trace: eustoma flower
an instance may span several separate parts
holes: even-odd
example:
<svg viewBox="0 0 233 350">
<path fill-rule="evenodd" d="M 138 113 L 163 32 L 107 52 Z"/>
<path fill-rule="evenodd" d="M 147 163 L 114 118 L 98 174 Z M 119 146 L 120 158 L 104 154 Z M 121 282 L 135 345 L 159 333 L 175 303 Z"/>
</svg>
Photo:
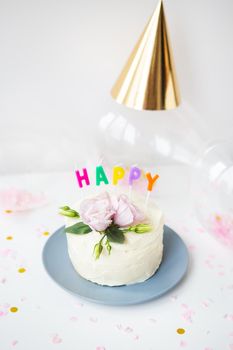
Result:
<svg viewBox="0 0 233 350">
<path fill-rule="evenodd" d="M 65 232 L 79 235 L 88 234 L 94 230 L 100 233 L 102 236 L 99 242 L 94 247 L 93 253 L 96 259 L 99 258 L 103 250 L 103 243 L 104 243 L 109 255 L 112 249 L 110 242 L 118 243 L 122 244 L 125 240 L 124 234 L 128 232 L 141 233 L 151 232 L 152 226 L 143 222 L 145 218 L 144 214 L 135 206 L 131 203 L 127 196 L 123 194 L 117 197 L 116 195 L 110 195 L 105 192 L 93 198 L 84 200 L 80 205 L 80 209 L 79 213 L 67 206 L 61 207 L 60 210 L 60 214 L 70 217 L 77 218 L 82 220 L 73 225 L 66 228 Z"/>
<path fill-rule="evenodd" d="M 94 230 L 99 231 L 105 231 L 107 227 L 111 225 L 113 217 L 115 213 L 115 211 L 112 204 L 111 198 L 108 193 L 107 194 L 106 192 L 94 198 L 84 200 L 80 205 L 80 214 L 84 222 L 92 227 Z"/>
<path fill-rule="evenodd" d="M 139 209 L 131 203 L 130 202 L 127 196 L 123 194 L 119 196 L 118 200 L 118 204 L 116 212 L 114 216 L 114 223 L 119 226 L 122 227 L 130 226 L 131 225 L 141 221 L 145 218 L 143 213 L 139 211 Z"/>
</svg>

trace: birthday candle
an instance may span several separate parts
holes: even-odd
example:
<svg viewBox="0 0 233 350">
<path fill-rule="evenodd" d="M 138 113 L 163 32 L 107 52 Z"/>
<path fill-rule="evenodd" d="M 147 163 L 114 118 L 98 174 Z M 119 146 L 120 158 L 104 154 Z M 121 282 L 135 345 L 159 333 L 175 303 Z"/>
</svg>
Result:
<svg viewBox="0 0 233 350">
<path fill-rule="evenodd" d="M 122 167 L 118 166 L 114 166 L 116 167 L 113 167 L 113 177 L 112 179 L 113 185 L 117 185 L 119 180 L 123 179 L 124 175 L 125 175 L 125 171 Z"/>
<path fill-rule="evenodd" d="M 138 167 L 134 166 L 135 167 L 131 167 L 129 175 L 129 185 L 131 186 L 133 185 L 133 181 L 134 181 L 140 178 L 141 174 L 141 170 Z"/>
<path fill-rule="evenodd" d="M 106 185 L 110 183 L 109 182 L 106 175 L 105 170 L 104 172 L 103 166 L 97 166 L 96 169 L 96 185 L 99 186 L 101 182 L 104 182 Z"/>
<path fill-rule="evenodd" d="M 130 169 L 129 176 L 129 200 L 131 200 L 133 184 L 134 181 L 140 178 L 141 174 L 141 170 L 137 167 L 136 166 L 132 166 Z"/>
<path fill-rule="evenodd" d="M 158 174 L 155 174 L 152 178 L 151 173 L 146 173 L 146 177 L 148 181 L 147 192 L 145 203 L 145 210 L 147 210 L 148 203 L 151 191 L 153 190 L 153 187 L 156 181 L 158 180 L 159 176 Z"/>
<path fill-rule="evenodd" d="M 146 177 L 148 181 L 148 183 L 147 190 L 151 192 L 155 183 L 159 177 L 159 175 L 158 174 L 154 175 L 154 177 L 151 176 L 151 173 L 146 173 Z"/>
<path fill-rule="evenodd" d="M 83 168 L 83 175 L 80 174 L 79 170 L 76 170 L 75 172 L 79 186 L 81 189 L 83 186 L 82 182 L 85 181 L 86 183 L 86 185 L 90 185 L 90 181 L 88 176 L 87 169 L 85 168 Z"/>
</svg>

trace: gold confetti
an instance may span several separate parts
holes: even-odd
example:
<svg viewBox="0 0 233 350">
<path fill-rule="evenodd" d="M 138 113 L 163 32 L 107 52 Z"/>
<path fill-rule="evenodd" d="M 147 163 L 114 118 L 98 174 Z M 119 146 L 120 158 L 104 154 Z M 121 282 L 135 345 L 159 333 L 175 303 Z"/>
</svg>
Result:
<svg viewBox="0 0 233 350">
<path fill-rule="evenodd" d="M 181 328 L 178 328 L 177 331 L 177 333 L 181 335 L 185 333 L 185 329 Z"/>
<path fill-rule="evenodd" d="M 19 274 L 20 273 L 22 273 L 26 272 L 26 269 L 22 267 L 18 269 Z"/>
<path fill-rule="evenodd" d="M 44 232 L 43 233 L 44 236 L 48 236 L 49 234 L 50 233 L 46 231 Z"/>
<path fill-rule="evenodd" d="M 7 235 L 6 240 L 12 240 L 14 238 L 12 236 L 8 236 Z"/>
<path fill-rule="evenodd" d="M 221 221 L 221 216 L 220 215 L 216 215 L 215 217 L 217 222 L 218 220 L 218 222 Z"/>
<path fill-rule="evenodd" d="M 13 314 L 14 313 L 18 311 L 18 308 L 16 307 L 11 307 L 10 310 Z"/>
<path fill-rule="evenodd" d="M 6 210 L 3 212 L 10 214 L 8 213 L 12 213 L 12 210 L 8 210 L 10 209 Z"/>
</svg>

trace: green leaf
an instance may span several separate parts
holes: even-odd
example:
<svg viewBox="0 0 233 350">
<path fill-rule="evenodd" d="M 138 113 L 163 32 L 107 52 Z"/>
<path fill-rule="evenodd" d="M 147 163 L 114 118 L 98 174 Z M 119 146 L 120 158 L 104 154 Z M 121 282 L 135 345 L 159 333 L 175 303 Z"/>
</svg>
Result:
<svg viewBox="0 0 233 350">
<path fill-rule="evenodd" d="M 107 237 L 110 242 L 119 243 L 123 243 L 125 239 L 123 232 L 115 225 L 112 225 L 106 229 L 106 231 Z"/>
<path fill-rule="evenodd" d="M 78 234 L 86 234 L 91 232 L 93 230 L 90 227 L 82 222 L 79 222 L 75 224 L 66 228 L 65 231 L 65 232 L 69 233 Z"/>
</svg>

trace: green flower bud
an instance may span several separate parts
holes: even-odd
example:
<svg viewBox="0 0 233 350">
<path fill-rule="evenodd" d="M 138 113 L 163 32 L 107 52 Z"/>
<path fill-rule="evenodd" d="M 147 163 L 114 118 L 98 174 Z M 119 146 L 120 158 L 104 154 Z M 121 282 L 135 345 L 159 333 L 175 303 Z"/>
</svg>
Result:
<svg viewBox="0 0 233 350">
<path fill-rule="evenodd" d="M 94 247 L 93 254 L 94 255 L 96 260 L 99 259 L 100 256 L 102 252 L 103 248 L 102 243 L 101 242 L 97 243 Z"/>
<path fill-rule="evenodd" d="M 80 217 L 78 213 L 74 210 L 69 208 L 68 206 L 63 206 L 65 207 L 61 207 L 59 211 L 59 215 L 60 214 L 64 216 L 71 217 L 75 217 L 79 218 Z"/>
<path fill-rule="evenodd" d="M 111 250 L 112 248 L 108 239 L 107 239 L 105 243 L 109 256 L 111 252 Z"/>
<path fill-rule="evenodd" d="M 150 232 L 152 230 L 152 226 L 149 224 L 137 224 L 139 225 L 131 226 L 128 230 L 128 231 L 133 232 L 139 234 Z"/>
<path fill-rule="evenodd" d="M 62 210 L 66 210 L 65 211 L 70 209 L 70 207 L 68 206 L 64 206 L 59 208 Z"/>
</svg>

